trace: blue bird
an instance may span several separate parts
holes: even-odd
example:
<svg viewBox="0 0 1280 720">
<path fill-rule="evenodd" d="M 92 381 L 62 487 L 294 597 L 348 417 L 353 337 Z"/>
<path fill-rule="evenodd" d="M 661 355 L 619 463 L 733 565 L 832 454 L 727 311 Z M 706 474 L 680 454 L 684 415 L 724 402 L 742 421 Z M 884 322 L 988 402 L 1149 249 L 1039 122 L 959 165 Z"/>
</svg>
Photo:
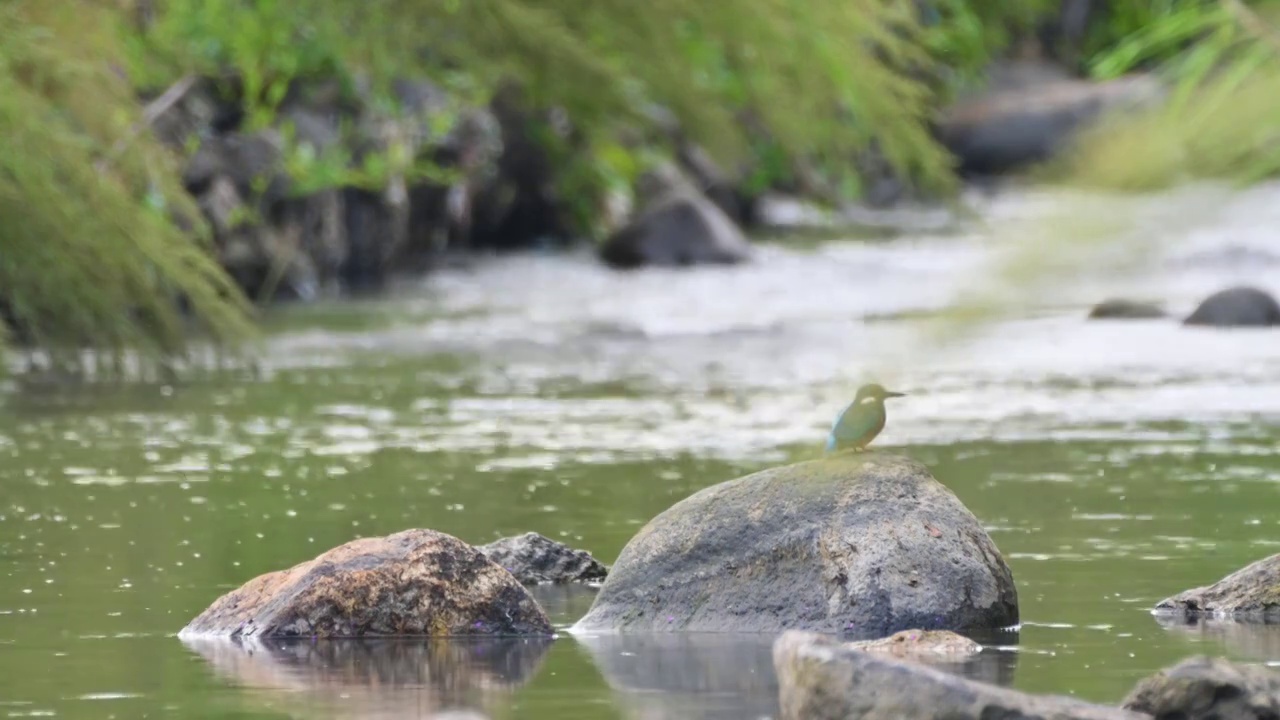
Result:
<svg viewBox="0 0 1280 720">
<path fill-rule="evenodd" d="M 853 402 L 844 409 L 834 423 L 827 440 L 826 448 L 828 452 L 852 448 L 858 451 L 865 449 L 884 428 L 887 416 L 884 401 L 889 398 L 904 397 L 904 393 L 888 391 L 879 384 L 867 384 L 859 389 Z"/>
</svg>

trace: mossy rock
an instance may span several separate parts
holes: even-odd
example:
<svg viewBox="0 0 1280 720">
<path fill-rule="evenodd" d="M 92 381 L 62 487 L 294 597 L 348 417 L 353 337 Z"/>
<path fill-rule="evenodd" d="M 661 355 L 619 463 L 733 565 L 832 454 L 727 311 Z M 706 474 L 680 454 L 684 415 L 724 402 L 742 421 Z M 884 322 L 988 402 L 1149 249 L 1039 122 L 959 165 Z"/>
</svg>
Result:
<svg viewBox="0 0 1280 720">
<path fill-rule="evenodd" d="M 704 489 L 652 519 L 625 547 L 588 614 L 573 629 L 577 632 L 648 631 L 727 631 L 772 632 L 800 629 L 879 638 L 906 629 L 958 631 L 1009 626 L 1019 622 L 1017 596 L 1011 573 L 998 549 L 973 514 L 919 462 L 880 453 L 843 453 L 823 459 L 771 469 Z"/>
<path fill-rule="evenodd" d="M 1190 616 L 1228 616 L 1234 619 L 1268 621 L 1280 620 L 1280 553 L 1253 563 L 1223 578 L 1210 586 L 1191 589 L 1157 603 L 1156 610 L 1163 613 Z"/>
</svg>

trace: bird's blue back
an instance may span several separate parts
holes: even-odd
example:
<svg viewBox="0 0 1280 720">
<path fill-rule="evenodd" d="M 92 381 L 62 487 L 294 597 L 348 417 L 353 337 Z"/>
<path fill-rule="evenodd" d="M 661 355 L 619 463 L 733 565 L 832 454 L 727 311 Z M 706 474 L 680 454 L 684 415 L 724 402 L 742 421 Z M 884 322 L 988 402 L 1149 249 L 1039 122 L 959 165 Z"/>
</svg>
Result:
<svg viewBox="0 0 1280 720">
<path fill-rule="evenodd" d="M 833 424 L 826 445 L 828 451 L 835 450 L 840 445 L 856 444 L 865 439 L 873 436 L 883 429 L 885 421 L 885 411 L 883 403 L 879 401 L 861 404 L 856 400 L 842 411 Z"/>
</svg>

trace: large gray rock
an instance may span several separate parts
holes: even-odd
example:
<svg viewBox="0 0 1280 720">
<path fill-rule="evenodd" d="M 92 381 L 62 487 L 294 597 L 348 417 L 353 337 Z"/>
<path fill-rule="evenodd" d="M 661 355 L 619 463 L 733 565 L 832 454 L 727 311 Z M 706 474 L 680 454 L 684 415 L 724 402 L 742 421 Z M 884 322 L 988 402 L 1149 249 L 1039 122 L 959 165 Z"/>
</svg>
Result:
<svg viewBox="0 0 1280 720">
<path fill-rule="evenodd" d="M 1225 577 L 1212 585 L 1188 590 L 1159 602 L 1156 606 L 1157 612 L 1195 616 L 1199 615 L 1230 616 L 1237 619 L 1271 620 L 1280 619 L 1280 553 L 1258 561 Z"/>
<path fill-rule="evenodd" d="M 771 469 L 702 490 L 655 517 L 624 548 L 590 611 L 575 627 L 575 631 L 734 631 L 765 632 L 798 629 L 843 633 L 864 638 L 884 636 L 905 629 L 1001 628 L 1018 622 L 1017 594 L 1009 568 L 977 519 L 917 461 L 876 453 L 846 453 L 808 462 Z"/>
<path fill-rule="evenodd" d="M 787 631 L 774 644 L 773 659 L 779 685 L 781 720 L 988 720 L 995 718 L 1006 720 L 1151 720 L 1145 715 L 1063 697 L 1035 696 L 972 681 L 916 662 L 905 662 L 863 652 L 816 634 Z"/>
<path fill-rule="evenodd" d="M 530 532 L 522 535 L 504 538 L 477 548 L 489 558 L 512 574 L 523 584 L 586 582 L 603 580 L 607 575 L 608 569 L 586 551 L 576 550 L 537 533 Z"/>
<path fill-rule="evenodd" d="M 449 535 L 419 528 L 387 536 L 354 540 L 290 569 L 264 574 L 220 598 L 181 631 L 181 637 L 215 636 L 238 638 L 267 637 L 319 637 L 547 635 L 553 631 L 546 614 L 515 579 L 473 547 Z"/>
<path fill-rule="evenodd" d="M 1235 287 L 1220 291 L 1211 295 L 1202 302 L 1183 323 L 1187 325 L 1194 325 L 1224 327 L 1256 327 L 1280 325 L 1280 306 L 1272 295 L 1261 289 L 1250 287 Z"/>
<path fill-rule="evenodd" d="M 1264 667 L 1238 665 L 1221 658 L 1193 657 L 1140 682 L 1123 703 L 1126 709 L 1146 713 L 1160 720 L 1273 720 L 1280 717 L 1280 674 Z"/>
</svg>

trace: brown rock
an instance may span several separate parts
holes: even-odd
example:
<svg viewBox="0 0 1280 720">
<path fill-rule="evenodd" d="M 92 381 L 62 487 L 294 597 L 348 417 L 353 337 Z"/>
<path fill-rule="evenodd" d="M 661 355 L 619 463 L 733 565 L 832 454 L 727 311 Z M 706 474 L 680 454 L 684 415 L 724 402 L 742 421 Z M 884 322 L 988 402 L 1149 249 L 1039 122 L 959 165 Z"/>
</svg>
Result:
<svg viewBox="0 0 1280 720">
<path fill-rule="evenodd" d="M 348 637 L 422 635 L 430 636 L 551 634 L 549 618 L 516 579 L 471 546 L 451 536 L 430 530 L 414 529 L 383 537 L 354 540 L 287 570 L 267 573 L 218 599 L 181 631 L 180 636 Z"/>
<path fill-rule="evenodd" d="M 1201 657 L 1190 658 L 1139 683 L 1124 702 L 1125 709 L 1147 713 L 1159 719 L 1196 720 L 1272 720 L 1280 716 L 1280 675 L 1264 667 L 1236 665 L 1224 659 Z"/>
<path fill-rule="evenodd" d="M 1036 696 L 972 681 L 922 664 L 903 662 L 859 651 L 822 635 L 789 630 L 774 643 L 773 660 L 779 683 L 780 719 L 785 720 L 897 720 L 987 720 L 994 717 L 1014 720 L 1151 720 L 1148 716 L 1064 697 Z"/>
</svg>

